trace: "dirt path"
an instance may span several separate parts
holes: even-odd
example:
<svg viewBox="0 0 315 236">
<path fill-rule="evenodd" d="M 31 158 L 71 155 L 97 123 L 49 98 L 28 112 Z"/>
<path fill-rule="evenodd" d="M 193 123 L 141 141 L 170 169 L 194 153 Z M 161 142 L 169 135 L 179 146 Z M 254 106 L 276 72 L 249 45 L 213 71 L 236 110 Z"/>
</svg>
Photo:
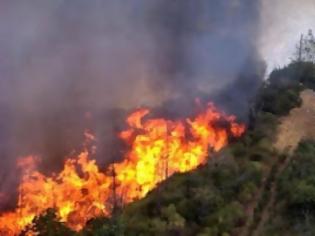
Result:
<svg viewBox="0 0 315 236">
<path fill-rule="evenodd" d="M 253 199 L 246 208 L 245 213 L 246 211 L 247 219 L 246 224 L 242 227 L 241 231 L 237 233 L 237 235 L 242 236 L 247 236 L 250 234 L 251 226 L 253 222 L 254 218 L 254 212 L 258 205 L 258 203 L 262 195 L 263 191 L 265 187 L 266 182 L 266 178 L 264 178 L 261 185 Z"/>
<path fill-rule="evenodd" d="M 277 186 L 276 182 L 278 178 L 286 168 L 291 160 L 291 156 L 288 156 L 284 162 L 279 164 L 278 168 L 279 168 L 271 184 L 270 188 L 270 192 L 269 199 L 267 204 L 263 210 L 261 214 L 260 220 L 256 228 L 252 234 L 251 236 L 260 236 L 262 232 L 264 226 L 268 220 L 272 211 L 271 207 L 272 208 L 274 206 L 276 198 L 276 194 Z"/>
<path fill-rule="evenodd" d="M 278 133 L 276 142 L 274 146 L 280 153 L 287 151 L 291 152 L 295 150 L 300 141 L 304 138 L 315 138 L 315 92 L 308 89 L 301 92 L 301 97 L 303 102 L 301 107 L 297 108 L 291 110 L 290 114 L 288 116 L 284 117 L 280 120 L 281 123 L 278 129 Z"/>
<path fill-rule="evenodd" d="M 275 149 L 279 152 L 282 153 L 288 152 L 288 156 L 285 161 L 278 163 L 277 170 L 270 185 L 270 190 L 267 203 L 261 213 L 257 226 L 254 225 L 254 214 L 255 210 L 258 206 L 260 199 L 262 199 L 264 192 L 266 189 L 267 179 L 271 177 L 271 171 L 266 174 L 270 176 L 265 178 L 262 185 L 257 192 L 253 202 L 249 204 L 247 213 L 248 219 L 242 231 L 237 235 L 244 236 L 261 236 L 264 227 L 270 216 L 271 209 L 275 203 L 277 186 L 276 182 L 281 173 L 285 170 L 291 159 L 291 155 L 299 143 L 304 138 L 315 138 L 315 92 L 311 90 L 306 90 L 301 93 L 301 97 L 303 102 L 301 107 L 293 109 L 288 116 L 285 117 L 280 120 L 281 123 L 278 128 L 277 140 L 274 145 Z"/>
</svg>

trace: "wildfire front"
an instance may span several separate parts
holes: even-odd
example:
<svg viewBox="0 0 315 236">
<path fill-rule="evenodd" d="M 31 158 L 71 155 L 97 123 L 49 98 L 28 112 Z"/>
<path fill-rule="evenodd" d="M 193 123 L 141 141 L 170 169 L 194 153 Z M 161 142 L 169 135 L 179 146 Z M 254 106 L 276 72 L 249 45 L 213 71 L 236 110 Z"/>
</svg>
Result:
<svg viewBox="0 0 315 236">
<path fill-rule="evenodd" d="M 81 153 L 74 157 L 67 158 L 62 171 L 51 176 L 47 176 L 37 170 L 36 165 L 38 158 L 31 156 L 21 159 L 17 165 L 23 167 L 23 176 L 18 190 L 19 196 L 16 210 L 9 212 L 2 212 L 0 219 L 0 234 L 11 236 L 19 234 L 27 225 L 31 224 L 33 219 L 49 208 L 54 208 L 60 220 L 73 229 L 77 231 L 83 228 L 86 222 L 91 218 L 103 215 L 109 216 L 117 205 L 123 205 L 144 197 L 162 181 L 176 173 L 190 171 L 205 163 L 210 158 L 209 149 L 217 152 L 228 144 L 229 137 L 240 137 L 245 130 L 245 126 L 236 122 L 236 118 L 222 113 L 212 104 L 208 104 L 203 110 L 193 118 L 174 121 L 161 118 L 157 119 L 149 119 L 145 117 L 150 113 L 150 109 L 140 109 L 131 114 L 126 121 L 129 128 L 119 133 L 119 137 L 129 146 L 129 151 L 125 153 L 123 161 L 109 165 L 106 170 L 101 171 L 91 156 L 96 149 L 92 146 L 94 136 L 90 133 L 85 134 L 87 141 Z M 219 126 L 220 121 L 228 125 Z"/>
</svg>

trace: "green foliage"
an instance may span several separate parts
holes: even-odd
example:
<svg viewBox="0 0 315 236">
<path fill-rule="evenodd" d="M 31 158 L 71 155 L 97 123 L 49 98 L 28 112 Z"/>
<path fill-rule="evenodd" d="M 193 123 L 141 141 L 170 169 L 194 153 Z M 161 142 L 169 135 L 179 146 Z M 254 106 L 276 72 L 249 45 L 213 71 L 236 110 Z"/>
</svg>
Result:
<svg viewBox="0 0 315 236">
<path fill-rule="evenodd" d="M 315 64 L 311 62 L 293 62 L 287 66 L 283 68 L 274 70 L 271 74 L 265 86 L 261 89 L 259 98 L 256 104 L 256 109 L 265 112 L 271 113 L 278 116 L 287 115 L 290 110 L 295 107 L 300 106 L 301 102 L 299 95 L 300 91 L 305 87 L 315 90 Z"/>
<path fill-rule="evenodd" d="M 305 86 L 309 88 L 314 89 L 314 84 L 313 84 L 315 77 L 315 64 L 312 62 L 293 62 L 283 68 L 274 70 L 270 75 L 269 80 L 268 80 L 270 83 L 270 87 L 275 88 L 282 89 L 280 88 L 295 87 L 297 86 L 301 83 L 305 85 Z"/>
<path fill-rule="evenodd" d="M 307 62 L 309 63 L 306 62 L 302 63 L 301 62 L 301 66 L 300 73 L 301 73 L 300 82 L 304 84 L 307 88 L 309 88 L 313 90 L 315 90 L 315 64 L 313 63 Z"/>
<path fill-rule="evenodd" d="M 281 219 L 276 221 L 268 226 L 268 230 L 274 234 L 286 228 L 285 231 L 290 231 L 295 233 L 291 235 L 314 235 L 315 229 L 313 226 L 315 223 L 315 171 L 314 173 L 315 165 L 315 141 L 305 141 L 300 144 L 295 153 L 292 160 L 286 170 L 283 172 L 278 181 L 278 193 L 276 205 L 282 206 L 277 212 L 278 218 Z"/>
<path fill-rule="evenodd" d="M 250 201 L 253 197 L 257 190 L 257 186 L 251 181 L 250 181 L 243 185 L 240 191 L 238 197 L 238 199 L 241 203 L 245 204 Z"/>
<path fill-rule="evenodd" d="M 234 229 L 243 225 L 245 221 L 245 216 L 243 204 L 250 200 L 254 195 L 261 178 L 261 165 L 257 162 L 252 162 L 247 159 L 247 165 L 240 165 L 236 162 L 212 163 L 188 174 L 174 176 L 160 186 L 146 198 L 132 204 L 125 209 L 123 216 L 126 221 L 126 231 L 131 235 L 208 235 L 228 235 L 232 233 Z"/>
<path fill-rule="evenodd" d="M 301 105 L 301 100 L 299 94 L 304 86 L 312 87 L 314 79 L 314 65 L 310 63 L 293 63 L 282 69 L 276 70 L 271 74 L 270 78 L 261 91 L 256 103 L 255 124 L 242 139 L 235 143 L 225 152 L 219 155 L 220 161 L 210 160 L 208 164 L 190 173 L 184 174 L 176 174 L 150 193 L 146 198 L 127 206 L 122 215 L 128 235 L 213 235 L 233 235 L 236 229 L 241 227 L 246 223 L 245 207 L 254 197 L 261 185 L 265 169 L 271 169 L 269 177 L 266 181 L 255 212 L 254 221 L 258 223 L 261 212 L 270 197 L 271 183 L 275 181 L 278 163 L 283 163 L 286 156 L 280 157 L 272 148 L 279 116 L 288 114 L 291 109 Z M 296 187 L 292 185 L 282 186 L 283 196 L 290 196 L 288 204 L 289 208 L 294 211 L 293 205 L 303 203 L 306 198 L 309 203 L 313 201 L 315 191 L 307 184 L 297 183 Z M 228 161 L 221 157 L 228 153 Z M 296 193 L 305 191 L 302 195 Z M 300 150 L 304 150 L 301 145 Z"/>
<path fill-rule="evenodd" d="M 270 196 L 270 184 L 275 181 L 278 162 L 283 162 L 287 156 L 283 155 L 281 159 L 272 148 L 279 116 L 288 114 L 291 109 L 302 104 L 299 94 L 303 86 L 315 89 L 315 67 L 313 63 L 303 62 L 295 62 L 282 69 L 278 69 L 271 73 L 270 78 L 261 90 L 255 106 L 255 119 L 253 127 L 242 138 L 220 153 L 210 158 L 208 163 L 189 173 L 174 175 L 148 194 L 145 198 L 128 205 L 120 212 L 110 218 L 100 217 L 90 220 L 81 232 L 75 233 L 60 222 L 53 210 L 48 211 L 42 215 L 34 219 L 33 223 L 20 235 L 25 235 L 29 232 L 36 232 L 40 235 L 51 236 L 63 235 L 68 236 L 170 236 L 174 235 L 189 236 L 221 236 L 236 235 L 237 230 L 244 226 L 247 220 L 245 210 L 249 203 L 256 198 L 259 188 L 263 193 L 258 200 L 258 205 L 255 210 L 253 227 L 259 222 L 261 213 Z M 304 142 L 299 147 L 294 160 L 280 178 L 277 199 L 278 206 L 283 206 L 281 213 L 275 216 L 276 224 L 269 224 L 267 235 L 279 235 L 280 229 L 293 227 L 297 227 L 299 232 L 313 232 L 307 226 L 315 222 L 315 144 L 311 142 Z M 269 178 L 263 178 L 266 170 L 271 170 Z"/>
<path fill-rule="evenodd" d="M 280 196 L 287 196 L 287 208 L 290 212 L 292 216 L 298 216 L 303 215 L 305 210 L 310 212 L 315 215 L 315 175 L 314 171 L 315 165 L 315 143 L 311 142 L 305 142 L 300 145 L 295 155 L 296 155 L 295 159 L 292 162 L 289 167 L 281 177 L 280 182 Z"/>
<path fill-rule="evenodd" d="M 301 90 L 299 86 L 291 87 L 292 86 L 284 88 L 270 87 L 265 88 L 261 91 L 262 95 L 261 96 L 260 107 L 261 105 L 261 111 L 271 113 L 276 115 L 279 116 L 287 115 L 292 108 L 300 106 L 302 101 L 301 100 L 299 94 Z"/>
<path fill-rule="evenodd" d="M 46 212 L 39 216 L 34 219 L 31 225 L 26 228 L 20 235 L 21 236 L 25 236 L 32 232 L 39 236 L 75 236 L 75 232 L 71 230 L 62 223 L 59 220 L 56 215 L 55 211 L 52 209 L 48 209 Z"/>
<path fill-rule="evenodd" d="M 101 217 L 96 218 L 89 221 L 84 228 L 79 234 L 81 236 L 105 236 L 103 235 L 110 236 L 124 236 L 125 234 L 124 224 L 122 218 L 120 217 L 115 217 L 115 216 L 111 218 Z"/>
<path fill-rule="evenodd" d="M 223 235 L 222 234 L 231 232 L 233 228 L 237 227 L 241 223 L 244 216 L 244 212 L 242 206 L 239 202 L 234 201 L 220 208 L 220 209 L 213 214 L 209 215 L 207 219 L 208 225 L 211 225 L 212 227 L 216 226 L 218 229 L 219 235 Z"/>
</svg>

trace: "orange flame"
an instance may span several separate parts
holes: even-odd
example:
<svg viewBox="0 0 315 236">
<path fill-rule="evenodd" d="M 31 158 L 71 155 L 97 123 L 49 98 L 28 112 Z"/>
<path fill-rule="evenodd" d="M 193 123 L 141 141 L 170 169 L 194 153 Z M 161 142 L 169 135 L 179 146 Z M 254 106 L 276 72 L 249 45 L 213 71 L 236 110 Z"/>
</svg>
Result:
<svg viewBox="0 0 315 236">
<path fill-rule="evenodd" d="M 76 157 L 67 159 L 61 173 L 48 177 L 36 170 L 36 157 L 28 157 L 19 162 L 19 166 L 23 166 L 24 172 L 19 188 L 19 197 L 17 207 L 14 211 L 2 213 L 0 217 L 0 235 L 12 236 L 17 234 L 33 221 L 35 216 L 39 215 L 49 208 L 56 209 L 59 218 L 73 229 L 78 231 L 83 228 L 86 222 L 91 218 L 102 215 L 110 215 L 115 205 L 126 204 L 146 196 L 149 191 L 156 187 L 158 183 L 177 172 L 186 172 L 196 168 L 200 165 L 205 163 L 209 157 L 209 150 L 218 151 L 227 145 L 229 136 L 239 137 L 245 131 L 245 126 L 235 122 L 236 118 L 219 112 L 213 105 L 209 104 L 206 109 L 194 118 L 183 121 L 172 121 L 164 119 L 143 119 L 151 112 L 147 109 L 141 109 L 130 115 L 127 119 L 128 129 L 120 133 L 120 137 L 131 147 L 122 162 L 111 164 L 105 172 L 100 171 L 95 161 L 89 158 L 91 152 L 86 148 Z M 89 131 L 84 134 L 88 140 L 93 141 L 94 137 Z M 221 127 L 217 124 L 222 121 L 228 124 Z"/>
</svg>

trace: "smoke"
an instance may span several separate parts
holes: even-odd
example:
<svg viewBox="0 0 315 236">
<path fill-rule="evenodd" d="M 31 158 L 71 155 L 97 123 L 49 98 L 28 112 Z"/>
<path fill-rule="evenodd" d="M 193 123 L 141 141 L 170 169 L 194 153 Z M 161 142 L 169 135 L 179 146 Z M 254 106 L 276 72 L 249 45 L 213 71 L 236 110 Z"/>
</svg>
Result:
<svg viewBox="0 0 315 236">
<path fill-rule="evenodd" d="M 315 1 L 311 0 L 302 0 L 298 1 L 292 0 L 275 0 L 273 1 L 262 1 L 262 9 L 261 35 L 259 41 L 258 47 L 263 57 L 268 63 L 268 72 L 269 72 L 276 67 L 280 67 L 290 62 L 294 55 L 301 34 L 306 34 L 309 29 L 315 29 L 314 19 L 315 17 Z"/>
<path fill-rule="evenodd" d="M 0 141 L 0 165 L 8 167 L 1 169 L 0 193 L 10 187 L 16 178 L 13 168 L 16 158 L 23 155 L 32 154 L 40 155 L 43 159 L 42 168 L 56 170 L 61 164 L 62 158 L 81 143 L 83 130 L 89 127 L 97 132 L 99 152 L 98 158 L 103 164 L 112 160 L 112 156 L 118 156 L 119 146 L 114 146 L 114 151 L 109 146 L 117 145 L 115 134 L 122 123 L 122 118 L 128 110 L 141 105 L 160 107 L 173 113 L 180 114 L 191 109 L 191 100 L 197 96 L 210 97 L 224 107 L 244 112 L 262 77 L 264 66 L 257 49 L 261 9 L 260 1 L 241 0 L 184 0 L 134 0 L 130 1 L 116 0 L 81 0 L 65 1 L 61 0 L 47 1 L 37 0 L 27 1 L 1 0 L 0 5 Z"/>
</svg>

